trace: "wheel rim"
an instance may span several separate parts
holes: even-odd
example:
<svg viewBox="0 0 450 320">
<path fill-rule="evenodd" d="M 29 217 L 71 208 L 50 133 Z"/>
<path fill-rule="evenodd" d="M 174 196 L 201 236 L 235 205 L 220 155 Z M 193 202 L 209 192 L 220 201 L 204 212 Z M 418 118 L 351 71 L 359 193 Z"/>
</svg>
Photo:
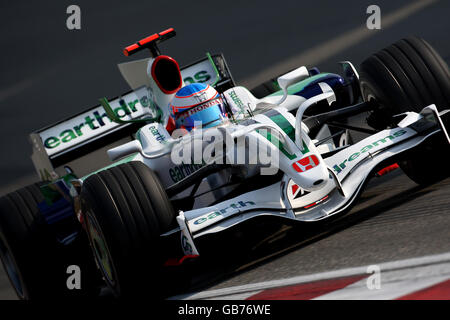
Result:
<svg viewBox="0 0 450 320">
<path fill-rule="evenodd" d="M 111 257 L 105 240 L 104 239 L 103 234 L 96 219 L 90 211 L 88 211 L 86 221 L 89 238 L 94 254 L 96 260 L 99 267 L 107 282 L 112 286 L 116 284 L 114 270 Z"/>
<path fill-rule="evenodd" d="M 3 263 L 4 268 L 16 292 L 20 298 L 24 298 L 24 292 L 23 288 L 24 288 L 19 271 L 17 267 L 11 252 L 9 250 L 1 236 L 0 239 L 0 257 Z"/>
</svg>

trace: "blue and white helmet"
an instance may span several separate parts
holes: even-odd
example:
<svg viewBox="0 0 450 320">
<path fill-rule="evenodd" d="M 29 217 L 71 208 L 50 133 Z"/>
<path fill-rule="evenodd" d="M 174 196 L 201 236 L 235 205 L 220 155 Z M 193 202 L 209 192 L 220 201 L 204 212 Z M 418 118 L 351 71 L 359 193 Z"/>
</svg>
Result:
<svg viewBox="0 0 450 320">
<path fill-rule="evenodd" d="M 222 98 L 216 90 L 209 85 L 198 83 L 193 83 L 179 89 L 169 105 L 171 116 L 175 123 L 175 127 L 178 129 L 185 129 L 190 132 L 195 127 L 200 125 L 205 128 L 217 126 L 227 120 L 227 116 L 224 104 Z"/>
</svg>

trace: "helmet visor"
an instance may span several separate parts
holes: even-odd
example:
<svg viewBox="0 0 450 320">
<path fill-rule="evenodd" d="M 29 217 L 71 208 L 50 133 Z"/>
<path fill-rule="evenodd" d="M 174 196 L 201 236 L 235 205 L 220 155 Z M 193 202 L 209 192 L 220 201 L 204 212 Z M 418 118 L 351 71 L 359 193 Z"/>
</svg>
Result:
<svg viewBox="0 0 450 320">
<path fill-rule="evenodd" d="M 175 114 L 175 121 L 177 128 L 184 128 L 190 131 L 196 126 L 200 125 L 205 128 L 212 127 L 219 125 L 226 119 L 226 115 L 224 111 L 224 107 L 223 102 L 221 97 L 218 97 L 193 107 L 188 110 Z"/>
</svg>

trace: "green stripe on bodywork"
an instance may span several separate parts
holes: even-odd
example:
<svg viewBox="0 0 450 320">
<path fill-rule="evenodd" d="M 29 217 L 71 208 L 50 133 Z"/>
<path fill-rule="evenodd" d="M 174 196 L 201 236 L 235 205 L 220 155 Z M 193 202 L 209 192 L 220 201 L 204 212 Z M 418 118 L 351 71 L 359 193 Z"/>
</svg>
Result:
<svg viewBox="0 0 450 320">
<path fill-rule="evenodd" d="M 93 172 L 81 178 L 80 180 L 84 181 L 86 179 L 90 176 L 104 170 L 117 166 L 121 164 L 133 161 L 136 157 L 137 157 L 138 153 L 135 153 L 133 154 L 107 166 Z"/>
<path fill-rule="evenodd" d="M 274 136 L 267 130 L 261 130 L 257 129 L 256 131 L 267 139 L 281 151 L 288 159 L 292 160 L 296 158 L 298 157 L 294 154 L 291 154 L 285 149 L 283 145 L 276 136 Z"/>
<path fill-rule="evenodd" d="M 292 141 L 295 141 L 295 129 L 290 123 L 282 114 L 275 110 L 271 110 L 268 114 L 264 114 L 266 115 L 282 129 L 289 137 Z"/>
<path fill-rule="evenodd" d="M 274 109 L 273 109 L 268 112 L 264 114 L 266 116 L 272 120 L 277 126 L 281 128 L 288 137 L 294 142 L 295 142 L 295 128 L 291 124 L 286 118 L 285 116 L 281 114 L 278 110 Z M 303 149 L 302 154 L 305 154 L 309 152 L 309 149 L 303 140 Z"/>
<path fill-rule="evenodd" d="M 282 129 L 289 138 L 295 143 L 295 129 L 285 117 L 275 109 L 273 109 L 268 112 L 263 114 L 273 121 L 276 125 Z M 261 130 L 255 130 L 260 134 L 264 136 L 267 139 L 281 151 L 288 159 L 292 160 L 298 157 L 297 155 L 289 153 L 282 144 L 277 137 L 272 135 L 269 130 L 265 130 L 261 132 Z M 309 149 L 303 140 L 303 149 L 302 154 L 305 154 L 309 152 Z"/>
<path fill-rule="evenodd" d="M 312 82 L 330 75 L 330 73 L 321 73 L 310 77 L 290 86 L 289 86 L 287 90 L 289 95 L 295 94 L 296 93 L 302 90 L 307 86 L 312 83 Z M 280 90 L 268 95 L 271 96 L 282 96 L 284 91 Z"/>
</svg>

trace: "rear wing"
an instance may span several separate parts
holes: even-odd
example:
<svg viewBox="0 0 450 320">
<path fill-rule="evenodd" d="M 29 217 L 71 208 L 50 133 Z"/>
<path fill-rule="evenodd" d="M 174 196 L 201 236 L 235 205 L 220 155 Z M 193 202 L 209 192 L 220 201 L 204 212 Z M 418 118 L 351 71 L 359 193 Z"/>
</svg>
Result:
<svg viewBox="0 0 450 320">
<path fill-rule="evenodd" d="M 142 124 L 134 123 L 119 124 L 109 119 L 101 105 L 97 105 L 66 119 L 31 133 L 30 138 L 32 145 L 32 161 L 39 175 L 42 180 L 53 180 L 65 174 L 64 166 L 69 166 L 77 175 L 82 176 L 107 165 L 111 162 L 106 155 L 106 150 L 114 146 L 133 140 L 133 136 Z M 119 69 L 133 90 L 126 93 L 109 101 L 110 105 L 118 117 L 124 120 L 139 119 L 144 117 L 155 116 L 156 110 L 151 98 L 151 94 L 145 85 L 147 58 L 119 65 Z M 182 78 L 186 84 L 200 82 L 212 85 L 220 92 L 224 91 L 236 85 L 235 84 L 223 55 L 215 54 L 181 68 Z"/>
</svg>

